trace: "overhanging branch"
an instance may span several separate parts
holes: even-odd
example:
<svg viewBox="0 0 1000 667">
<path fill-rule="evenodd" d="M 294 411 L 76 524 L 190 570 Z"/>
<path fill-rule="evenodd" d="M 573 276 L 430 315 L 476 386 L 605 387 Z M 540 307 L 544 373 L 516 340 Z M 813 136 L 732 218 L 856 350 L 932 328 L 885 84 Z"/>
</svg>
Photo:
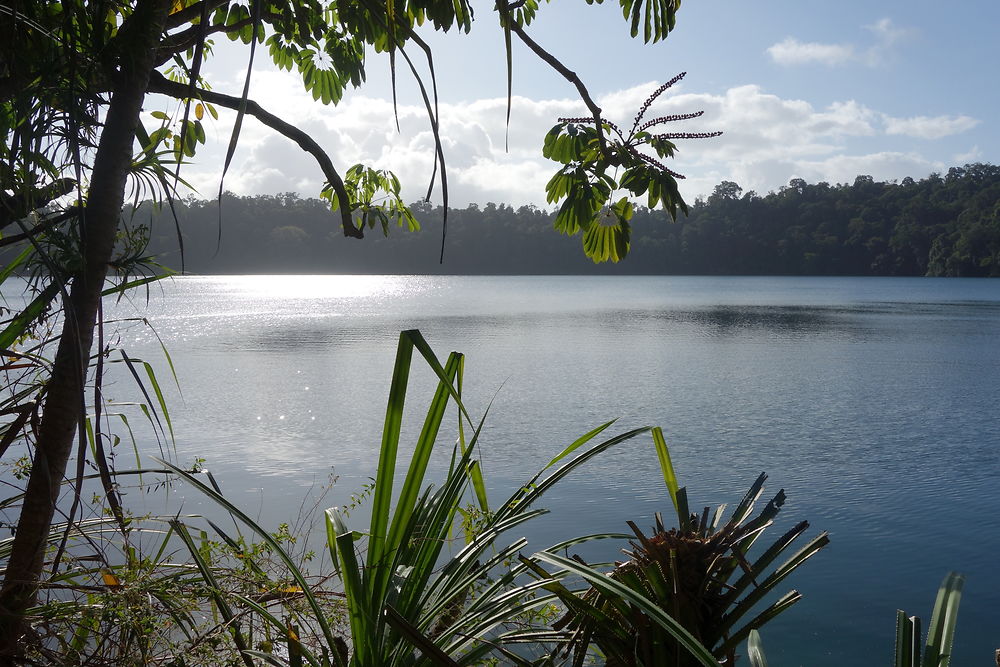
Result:
<svg viewBox="0 0 1000 667">
<path fill-rule="evenodd" d="M 531 50 L 540 58 L 576 87 L 580 96 L 593 116 L 602 153 L 606 153 L 606 140 L 603 132 L 602 111 L 592 98 L 588 90 L 578 75 L 529 37 L 522 27 L 514 20 L 509 21 L 511 31 Z"/>
<path fill-rule="evenodd" d="M 80 210 L 75 208 L 41 221 L 32 228 L 22 233 L 3 237 L 0 241 L 0 248 L 17 243 L 35 236 L 49 229 L 62 222 L 78 215 Z"/>
<path fill-rule="evenodd" d="M 196 24 L 180 32 L 173 33 L 163 39 L 157 49 L 157 66 L 163 65 L 175 55 L 194 47 L 203 36 L 201 25 Z M 249 17 L 231 24 L 218 24 L 207 26 L 204 32 L 205 36 L 222 32 L 228 34 L 236 33 L 253 24 L 253 18 Z M 273 20 L 280 17 L 276 14 L 271 14 L 266 17 Z"/>
<path fill-rule="evenodd" d="M 325 151 L 305 132 L 262 108 L 259 104 L 252 100 L 246 100 L 245 113 L 252 116 L 265 125 L 294 142 L 305 151 L 313 156 L 337 195 L 340 206 L 344 235 L 356 238 L 363 238 L 363 230 L 358 228 L 352 220 L 349 197 L 342 179 Z M 151 76 L 147 91 L 181 99 L 189 98 L 191 91 L 188 85 L 171 81 L 155 70 Z M 195 96 L 203 101 L 229 109 L 238 110 L 241 104 L 241 98 L 199 88 L 195 90 Z"/>
<path fill-rule="evenodd" d="M 62 178 L 40 188 L 31 188 L 8 195 L 0 189 L 0 229 L 26 217 L 32 212 L 43 207 L 52 201 L 71 192 L 76 185 L 76 181 L 69 178 Z"/>
</svg>

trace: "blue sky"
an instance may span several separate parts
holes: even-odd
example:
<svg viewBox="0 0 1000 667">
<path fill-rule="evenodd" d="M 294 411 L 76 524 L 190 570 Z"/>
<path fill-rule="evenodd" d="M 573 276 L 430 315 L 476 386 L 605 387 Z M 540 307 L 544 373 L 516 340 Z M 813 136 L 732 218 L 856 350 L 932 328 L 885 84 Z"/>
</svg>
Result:
<svg viewBox="0 0 1000 667">
<path fill-rule="evenodd" d="M 1000 2 L 989 0 L 943 3 L 920 0 L 875 2 L 686 0 L 679 11 L 676 30 L 663 42 L 651 46 L 630 38 L 616 1 L 593 7 L 580 0 L 556 0 L 543 6 L 529 30 L 535 39 L 582 77 L 611 120 L 629 120 L 650 91 L 683 70 L 689 75 L 660 99 L 652 112 L 675 113 L 704 110 L 704 116 L 669 129 L 689 131 L 724 130 L 720 138 L 683 142 L 673 168 L 689 177 L 680 185 L 687 200 L 710 193 L 715 184 L 726 179 L 764 194 L 800 177 L 808 181 L 849 182 L 860 173 L 883 179 L 917 178 L 971 161 L 1000 162 L 1000 128 L 997 124 Z M 453 204 L 500 202 L 544 205 L 544 183 L 557 167 L 540 156 L 542 137 L 558 116 L 584 113 L 573 87 L 515 42 L 514 95 L 509 151 L 504 151 L 505 69 L 502 35 L 485 1 L 470 34 L 427 35 L 435 51 Z M 294 77 L 269 67 L 261 53 L 249 94 L 264 106 L 309 130 L 343 169 L 358 161 L 393 170 L 403 179 L 407 200 L 421 196 L 431 169 L 429 128 L 413 83 L 400 72 L 400 134 L 393 123 L 387 61 L 372 57 L 367 85 L 349 94 L 336 108 L 313 103 Z M 251 121 L 246 126 L 234 165 L 226 179 L 227 189 L 246 194 L 291 191 L 314 197 L 321 186 L 321 174 L 293 144 Z M 209 129 L 210 145 L 186 173 L 204 196 L 216 191 L 228 129 L 226 115 Z M 246 50 L 221 45 L 206 71 L 216 89 L 239 94 Z"/>
</svg>

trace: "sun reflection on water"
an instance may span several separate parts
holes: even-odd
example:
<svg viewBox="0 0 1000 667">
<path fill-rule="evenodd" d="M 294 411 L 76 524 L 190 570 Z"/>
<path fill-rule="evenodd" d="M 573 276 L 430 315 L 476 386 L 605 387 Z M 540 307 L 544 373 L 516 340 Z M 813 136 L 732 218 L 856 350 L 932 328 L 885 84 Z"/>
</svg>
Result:
<svg viewBox="0 0 1000 667">
<path fill-rule="evenodd" d="M 254 275 L 252 276 L 229 276 L 215 278 L 230 290 L 251 298 L 274 299 L 377 299 L 414 290 L 412 278 L 405 276 L 379 275 Z"/>
</svg>

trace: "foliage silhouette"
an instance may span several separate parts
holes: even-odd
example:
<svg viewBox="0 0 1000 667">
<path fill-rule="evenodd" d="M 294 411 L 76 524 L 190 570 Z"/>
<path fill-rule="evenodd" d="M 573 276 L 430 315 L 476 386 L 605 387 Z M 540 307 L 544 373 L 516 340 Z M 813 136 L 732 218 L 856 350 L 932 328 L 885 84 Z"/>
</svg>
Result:
<svg viewBox="0 0 1000 667">
<path fill-rule="evenodd" d="M 327 183 L 321 194 L 340 218 L 340 233 L 361 239 L 366 226 L 417 225 L 399 198 L 399 184 L 391 174 L 361 166 L 350 168 L 344 178 L 321 146 L 305 132 L 273 114 L 249 96 L 258 44 L 279 68 L 296 72 L 315 101 L 336 104 L 350 87 L 364 83 L 367 52 L 385 53 L 395 82 L 397 59 L 402 58 L 418 82 L 434 139 L 435 175 L 442 191 L 444 223 L 448 208 L 447 172 L 440 134 L 432 53 L 417 31 L 424 24 L 434 30 L 470 30 L 474 14 L 468 1 L 399 0 L 321 3 L 317 0 L 110 0 L 94 3 L 77 0 L 0 0 L 0 229 L 16 224 L 21 231 L 1 241 L 13 254 L 3 277 L 27 272 L 33 296 L 26 308 L 4 323 L 5 352 L 17 358 L 34 355 L 36 373 L 7 384 L 2 409 L 20 416 L 4 427 L 4 448 L 18 439 L 30 450 L 32 462 L 0 593 L 0 657 L 15 659 L 46 560 L 50 531 L 76 440 L 77 482 L 68 524 L 73 524 L 87 452 L 85 426 L 87 402 L 98 412 L 95 463 L 103 469 L 104 491 L 124 533 L 128 531 L 103 451 L 101 376 L 106 354 L 101 305 L 109 273 L 117 276 L 123 291 L 137 272 L 152 278 L 165 274 L 143 253 L 145 229 L 120 215 L 127 190 L 135 203 L 148 196 L 174 206 L 183 166 L 207 140 L 204 123 L 222 106 L 237 112 L 223 167 L 223 179 L 231 164 L 247 114 L 294 142 L 315 160 Z M 224 37 L 247 46 L 248 67 L 240 97 L 214 91 L 201 74 L 213 38 Z M 510 100 L 510 42 L 514 34 L 572 83 L 591 106 L 590 95 L 579 78 L 527 36 L 526 28 L 538 9 L 536 1 L 500 2 L 493 8 L 507 38 L 508 96 Z M 676 0 L 621 0 L 634 37 L 641 33 L 646 42 L 664 39 L 675 24 Z M 150 93 L 166 96 L 171 103 L 150 113 L 159 126 L 146 127 L 141 113 Z M 430 87 L 421 79 L 415 53 L 432 78 Z M 61 318 L 61 334 L 45 331 Z M 296 242 L 293 229 L 277 237 Z M 58 570 L 61 547 L 49 569 Z M 183 237 L 178 228 L 175 240 L 183 252 Z M 600 110 L 594 108 L 594 121 L 600 125 Z M 217 224 L 216 248 L 223 228 Z"/>
<path fill-rule="evenodd" d="M 328 230 L 324 203 L 292 194 L 244 196 L 225 195 L 225 209 L 233 214 L 233 228 L 239 230 L 216 257 L 211 251 L 217 213 L 214 203 L 191 199 L 177 202 L 177 211 L 186 242 L 188 267 L 200 273 L 352 273 L 547 274 L 818 275 L 979 276 L 1000 275 L 1000 166 L 972 164 L 950 170 L 948 175 L 885 184 L 862 178 L 850 185 L 808 184 L 798 178 L 779 191 L 760 196 L 730 181 L 719 184 L 711 196 L 695 202 L 674 224 L 663 224 L 664 214 L 637 205 L 630 220 L 631 244 L 628 262 L 594 265 L 553 232 L 558 214 L 531 206 L 514 207 L 504 204 L 471 205 L 450 212 L 447 263 L 439 267 L 435 233 L 441 211 L 423 202 L 411 208 L 427 234 L 372 236 L 367 246 L 344 247 Z M 135 216 L 152 220 L 151 251 L 169 266 L 179 267 L 172 222 L 153 214 L 144 203 Z"/>
</svg>

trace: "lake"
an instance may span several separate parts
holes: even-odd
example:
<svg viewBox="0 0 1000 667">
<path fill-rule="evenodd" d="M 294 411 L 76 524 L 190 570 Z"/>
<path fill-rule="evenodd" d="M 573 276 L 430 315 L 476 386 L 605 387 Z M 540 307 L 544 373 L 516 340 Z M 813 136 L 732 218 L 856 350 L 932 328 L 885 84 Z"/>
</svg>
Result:
<svg viewBox="0 0 1000 667">
<path fill-rule="evenodd" d="M 141 296 L 113 310 L 123 318 L 143 312 L 172 356 L 182 392 L 168 391 L 180 464 L 204 457 L 231 497 L 269 523 L 295 519 L 304 497 L 336 475 L 325 505 L 346 503 L 374 471 L 398 331 L 418 327 L 442 359 L 452 349 L 466 353 L 466 397 L 476 417 L 495 396 L 480 450 L 492 498 L 500 500 L 582 433 L 616 416 L 622 431 L 640 425 L 662 425 L 693 507 L 737 501 L 761 470 L 770 473 L 765 499 L 783 487 L 789 498 L 770 539 L 803 518 L 811 521 L 810 535 L 829 530 L 833 542 L 789 580 L 806 598 L 761 633 L 772 665 L 887 664 L 891 658 L 896 607 L 928 619 L 939 582 L 951 568 L 967 574 L 957 633 L 956 664 L 989 664 L 1000 641 L 997 612 L 1000 607 L 1000 495 L 997 491 L 1000 450 L 1000 281 L 962 279 L 601 277 L 246 276 L 177 278 L 151 289 L 148 310 Z M 626 442 L 577 472 L 542 503 L 554 513 L 526 531 L 534 549 L 575 534 L 626 530 L 626 519 L 650 528 L 654 511 L 672 511 L 649 437 Z M 128 351 L 153 363 L 166 387 L 170 375 L 152 328 L 123 322 Z M 434 381 L 423 369 L 413 384 L 407 433 L 414 437 Z M 108 395 L 134 400 L 134 385 L 119 374 Z M 150 435 L 141 435 L 147 455 L 159 451 Z M 603 559 L 615 558 L 615 550 L 602 543 Z M 190 496 L 183 502 L 189 511 L 202 505 Z"/>
</svg>

